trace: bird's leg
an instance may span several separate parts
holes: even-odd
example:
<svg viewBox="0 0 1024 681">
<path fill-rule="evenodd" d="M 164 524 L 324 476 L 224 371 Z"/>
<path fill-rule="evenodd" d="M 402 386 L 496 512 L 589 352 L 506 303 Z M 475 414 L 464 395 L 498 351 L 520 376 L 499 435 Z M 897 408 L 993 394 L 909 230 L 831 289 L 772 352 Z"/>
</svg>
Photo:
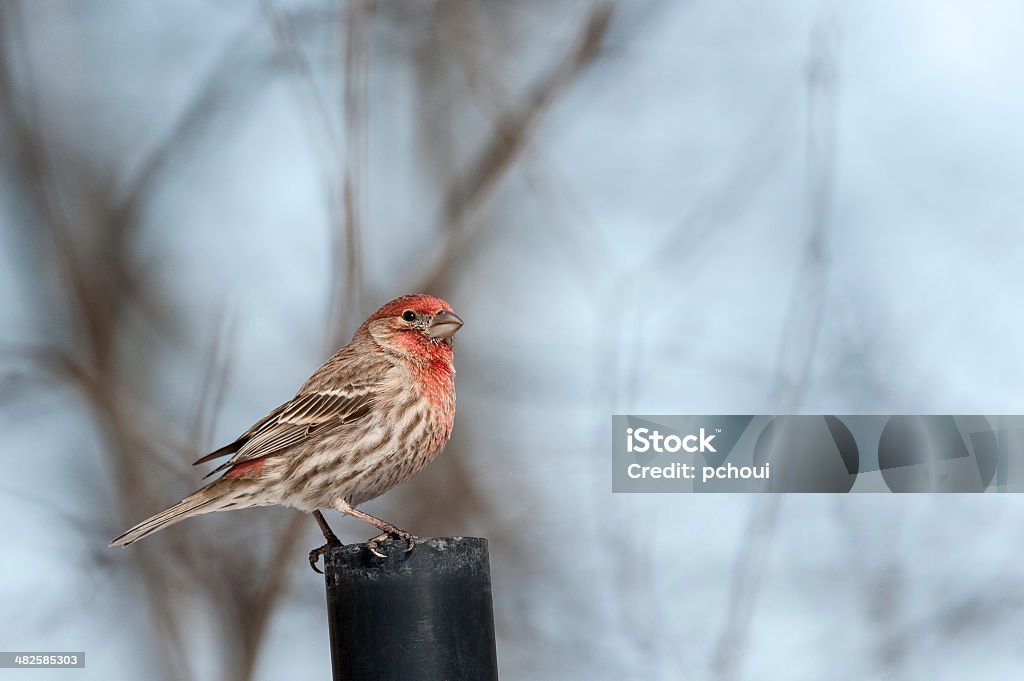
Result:
<svg viewBox="0 0 1024 681">
<path fill-rule="evenodd" d="M 388 539 L 401 539 L 407 543 L 406 554 L 414 549 L 417 537 L 386 521 L 351 507 L 346 507 L 342 512 L 361 520 L 379 529 L 383 533 L 367 541 L 367 546 L 371 553 L 381 558 L 387 558 L 386 554 L 380 552 L 379 543 Z"/>
<path fill-rule="evenodd" d="M 317 522 L 327 542 L 325 545 L 313 550 L 309 554 L 309 562 L 312 569 L 319 574 L 324 574 L 317 566 L 320 556 L 324 555 L 331 548 L 343 546 L 343 545 L 334 533 L 327 523 L 320 510 L 315 510 L 312 514 L 314 518 Z"/>
</svg>

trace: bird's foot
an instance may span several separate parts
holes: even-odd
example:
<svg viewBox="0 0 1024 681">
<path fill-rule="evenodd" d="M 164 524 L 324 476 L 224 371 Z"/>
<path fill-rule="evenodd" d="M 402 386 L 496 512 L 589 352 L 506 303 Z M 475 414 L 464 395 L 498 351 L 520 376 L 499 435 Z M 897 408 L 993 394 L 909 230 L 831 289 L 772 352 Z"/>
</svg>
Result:
<svg viewBox="0 0 1024 681">
<path fill-rule="evenodd" d="M 320 574 L 324 574 L 317 564 L 321 556 L 327 553 L 330 549 L 344 546 L 335 536 L 333 539 L 329 539 L 326 544 L 318 548 L 311 550 L 309 554 L 309 563 L 314 572 Z"/>
<path fill-rule="evenodd" d="M 415 547 L 415 543 L 418 538 L 410 533 L 396 528 L 395 530 L 383 533 L 369 540 L 367 544 L 369 551 L 374 555 L 380 558 L 387 558 L 387 555 L 380 550 L 379 543 L 390 539 L 403 540 L 407 543 L 405 551 L 407 553 L 411 552 Z"/>
</svg>

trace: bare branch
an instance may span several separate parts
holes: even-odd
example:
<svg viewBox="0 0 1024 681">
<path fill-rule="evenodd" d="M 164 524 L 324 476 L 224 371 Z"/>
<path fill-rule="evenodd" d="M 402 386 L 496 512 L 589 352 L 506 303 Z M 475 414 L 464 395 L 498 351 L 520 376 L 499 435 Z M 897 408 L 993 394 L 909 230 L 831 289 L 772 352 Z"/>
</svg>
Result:
<svg viewBox="0 0 1024 681">
<path fill-rule="evenodd" d="M 488 197 L 499 180 L 518 158 L 530 142 L 538 121 L 566 89 L 595 59 L 613 17 L 614 3 L 602 3 L 593 8 L 567 52 L 532 91 L 524 99 L 521 105 L 498 122 L 489 142 L 480 152 L 460 179 L 451 187 L 442 204 L 442 224 L 447 228 L 447 235 L 433 265 L 415 290 L 437 291 L 442 289 L 453 265 L 463 259 L 480 232 L 472 226 L 471 215 Z"/>
</svg>

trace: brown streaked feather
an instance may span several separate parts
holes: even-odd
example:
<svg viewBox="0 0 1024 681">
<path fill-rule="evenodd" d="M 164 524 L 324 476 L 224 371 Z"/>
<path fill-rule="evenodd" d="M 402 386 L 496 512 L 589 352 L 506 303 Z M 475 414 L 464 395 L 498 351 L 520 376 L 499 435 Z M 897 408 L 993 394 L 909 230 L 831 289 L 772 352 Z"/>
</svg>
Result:
<svg viewBox="0 0 1024 681">
<path fill-rule="evenodd" d="M 270 422 L 276 419 L 284 408 L 291 403 L 285 403 L 275 409 L 258 421 L 241 435 L 233 442 L 210 453 L 196 460 L 192 465 L 198 465 L 239 451 L 253 435 L 262 429 Z"/>
<path fill-rule="evenodd" d="M 146 536 L 151 533 L 164 528 L 199 512 L 204 512 L 205 507 L 215 506 L 219 500 L 218 498 L 205 496 L 201 492 L 197 492 L 174 506 L 143 521 L 130 529 L 112 541 L 108 546 L 126 546 Z"/>
<path fill-rule="evenodd" d="M 226 454 L 233 448 L 234 454 L 231 459 L 216 468 L 204 477 L 208 477 L 248 461 L 279 453 L 307 440 L 320 431 L 338 426 L 355 423 L 369 414 L 376 396 L 376 383 L 348 384 L 341 388 L 332 388 L 300 394 L 274 411 L 231 445 L 217 451 Z M 203 459 L 214 458 L 212 453 Z"/>
<path fill-rule="evenodd" d="M 340 419 L 345 422 L 357 413 L 365 414 L 375 394 L 375 385 L 362 384 L 364 385 L 348 385 L 343 388 L 327 389 L 299 395 L 285 405 L 277 420 L 281 423 L 298 424 L 318 424 L 326 420 Z"/>
<path fill-rule="evenodd" d="M 192 465 L 199 465 L 227 455 L 236 453 L 245 442 L 241 438 L 214 451 L 200 458 L 192 463 Z"/>
</svg>

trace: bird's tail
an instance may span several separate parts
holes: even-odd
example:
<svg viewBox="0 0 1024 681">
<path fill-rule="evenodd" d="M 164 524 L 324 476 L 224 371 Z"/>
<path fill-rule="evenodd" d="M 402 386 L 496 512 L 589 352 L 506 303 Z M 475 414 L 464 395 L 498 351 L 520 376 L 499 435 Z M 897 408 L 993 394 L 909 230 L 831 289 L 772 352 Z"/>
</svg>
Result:
<svg viewBox="0 0 1024 681">
<path fill-rule="evenodd" d="M 214 503 L 219 501 L 220 497 L 204 493 L 206 490 L 200 490 L 177 504 L 139 523 L 112 541 L 109 546 L 126 546 L 152 533 L 174 524 L 189 517 L 217 510 L 220 506 Z"/>
</svg>

